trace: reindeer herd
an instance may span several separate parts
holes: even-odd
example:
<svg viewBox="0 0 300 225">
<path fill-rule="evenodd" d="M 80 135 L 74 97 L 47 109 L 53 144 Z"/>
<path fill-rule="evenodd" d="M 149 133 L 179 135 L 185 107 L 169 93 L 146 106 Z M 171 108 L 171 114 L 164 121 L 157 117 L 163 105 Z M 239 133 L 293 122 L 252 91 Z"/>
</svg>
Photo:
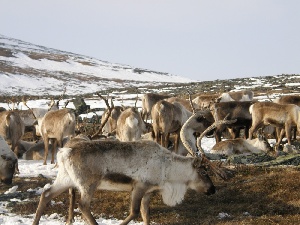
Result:
<svg viewBox="0 0 300 225">
<path fill-rule="evenodd" d="M 78 134 L 75 113 L 70 109 L 64 108 L 58 109 L 58 104 L 52 104 L 50 110 L 40 110 L 32 108 L 26 110 L 12 110 L 0 112 L 0 180 L 6 184 L 11 184 L 14 173 L 18 171 L 18 158 L 29 159 L 43 159 L 43 163 L 47 165 L 48 153 L 51 146 L 51 163 L 55 163 L 57 154 L 58 174 L 53 184 L 42 193 L 33 224 L 38 224 L 48 202 L 66 190 L 70 189 L 70 200 L 68 224 L 72 223 L 75 198 L 74 189 L 78 190 L 80 194 L 79 207 L 87 224 L 97 224 L 90 210 L 90 204 L 94 191 L 99 190 L 126 191 L 132 192 L 130 214 L 121 224 L 127 224 L 141 213 L 144 224 L 150 224 L 149 213 L 150 196 L 153 191 L 159 191 L 165 204 L 172 206 L 178 204 L 183 200 L 187 189 L 192 189 L 202 193 L 211 194 L 215 193 L 215 188 L 207 172 L 207 168 L 223 179 L 228 179 L 233 173 L 225 167 L 217 166 L 209 160 L 201 146 L 201 140 L 205 134 L 215 138 L 216 143 L 209 153 L 229 156 L 235 154 L 269 153 L 273 150 L 265 134 L 270 129 L 277 141 L 275 148 L 277 152 L 284 136 L 288 139 L 288 144 L 292 144 L 292 131 L 300 131 L 300 96 L 291 95 L 272 101 L 260 101 L 254 100 L 254 93 L 248 90 L 224 93 L 220 95 L 196 94 L 183 98 L 153 93 L 147 93 L 142 96 L 142 112 L 136 107 L 121 107 L 108 104 L 108 100 L 99 95 L 105 101 L 107 108 L 102 116 L 99 131 L 93 135 Z M 25 130 L 33 132 L 34 142 L 30 143 L 21 140 Z"/>
</svg>

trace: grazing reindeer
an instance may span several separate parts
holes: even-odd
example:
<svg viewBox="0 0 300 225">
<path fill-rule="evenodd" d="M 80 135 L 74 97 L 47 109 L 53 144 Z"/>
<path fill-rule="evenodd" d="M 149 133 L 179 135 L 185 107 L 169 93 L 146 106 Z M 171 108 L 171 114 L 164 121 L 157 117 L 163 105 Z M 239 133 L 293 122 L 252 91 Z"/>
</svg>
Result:
<svg viewBox="0 0 300 225">
<path fill-rule="evenodd" d="M 4 111 L 0 112 L 0 135 L 9 143 L 7 144 L 11 144 L 11 150 L 14 151 L 18 143 L 21 139 L 24 134 L 25 130 L 25 126 L 24 123 L 17 112 L 15 111 Z"/>
<path fill-rule="evenodd" d="M 159 94 L 151 93 L 147 93 L 142 96 L 142 118 L 145 122 L 151 114 L 152 108 L 156 102 L 157 103 L 159 101 L 171 97 L 168 95 Z"/>
<path fill-rule="evenodd" d="M 5 184 L 11 184 L 15 170 L 17 166 L 17 162 L 18 162 L 16 155 L 11 150 L 4 138 L 1 135 L 0 138 L 0 181 L 4 183 Z"/>
<path fill-rule="evenodd" d="M 222 93 L 219 98 L 217 98 L 216 102 L 221 102 L 238 101 L 252 101 L 253 99 L 254 93 L 252 91 L 248 90 L 245 90 L 241 91 L 233 91 L 225 93 Z"/>
<path fill-rule="evenodd" d="M 81 196 L 79 206 L 84 218 L 88 224 L 97 224 L 90 210 L 90 203 L 93 195 L 96 189 L 116 191 L 130 191 L 132 196 L 130 213 L 126 219 L 121 223 L 123 225 L 128 224 L 131 220 L 136 219 L 140 211 L 145 225 L 150 225 L 149 205 L 151 193 L 156 190 L 160 191 L 164 203 L 171 206 L 181 203 L 187 190 L 191 189 L 208 194 L 215 194 L 215 187 L 212 182 L 206 171 L 206 167 L 211 168 L 213 172 L 224 179 L 228 178 L 226 171 L 213 165 L 209 160 L 204 157 L 199 158 L 195 157 L 183 157 L 171 152 L 152 141 L 125 142 L 111 141 L 83 141 L 71 145 L 71 148 L 63 148 L 57 154 L 59 169 L 57 177 L 53 184 L 42 193 L 36 213 L 33 225 L 37 225 L 47 205 L 53 197 L 57 196 L 70 188 L 77 188 Z M 75 205 L 71 203 L 71 208 Z"/>
<path fill-rule="evenodd" d="M 215 103 L 212 107 L 212 113 L 214 117 L 215 121 L 222 120 L 225 118 L 229 119 L 227 120 L 232 120 L 236 119 L 236 122 L 231 124 L 222 124 L 217 126 L 215 132 L 215 136 L 216 142 L 220 142 L 222 133 L 226 128 L 234 129 L 234 132 L 231 132 L 232 139 L 238 137 L 240 129 L 245 129 L 245 138 L 248 138 L 248 134 L 250 126 L 251 126 L 252 118 L 249 109 L 250 105 L 254 102 L 244 101 L 246 102 L 238 102 L 234 101 L 236 102 L 225 102 Z"/>
<path fill-rule="evenodd" d="M 176 153 L 178 149 L 179 140 L 179 136 L 180 130 L 182 126 L 192 114 L 191 112 L 186 109 L 183 105 L 178 102 L 171 103 L 164 100 L 159 100 L 153 107 L 151 114 L 153 121 L 153 131 L 156 142 L 160 141 L 162 146 L 166 148 L 168 147 L 170 133 L 176 133 L 174 147 Z"/>
<path fill-rule="evenodd" d="M 279 104 L 271 102 L 257 102 L 250 106 L 249 110 L 252 116 L 252 125 L 249 131 L 249 138 L 252 138 L 254 132 L 261 127 L 269 124 L 279 128 L 282 128 L 276 144 L 276 147 L 280 145 L 285 133 L 287 138 L 289 146 L 291 143 L 291 132 L 292 126 L 297 126 L 298 133 L 300 129 L 300 107 L 294 104 Z"/>
<path fill-rule="evenodd" d="M 142 119 L 140 114 L 135 107 L 131 107 L 122 112 L 117 121 L 117 128 L 116 137 L 121 141 L 136 141 L 140 139 L 141 139 L 141 135 L 146 132 L 146 127 L 145 123 Z"/>
<path fill-rule="evenodd" d="M 265 153 L 271 151 L 272 149 L 268 141 L 263 135 L 259 134 L 258 133 L 258 137 L 252 140 L 248 139 L 238 138 L 234 139 L 230 139 L 219 142 L 215 144 L 210 152 L 210 153 L 215 154 L 222 154 L 226 156 L 229 156 L 235 154 L 239 154 L 260 153 Z"/>
<path fill-rule="evenodd" d="M 71 138 L 75 136 L 75 128 L 76 122 L 74 113 L 69 109 L 65 108 L 59 110 L 47 112 L 40 122 L 40 131 L 45 144 L 44 165 L 46 165 L 47 158 L 48 154 L 49 144 L 49 139 L 53 142 L 52 145 L 52 154 L 51 163 L 54 163 L 54 159 L 56 150 L 57 142 L 60 148 L 62 145 L 63 138 L 67 136 Z"/>
</svg>

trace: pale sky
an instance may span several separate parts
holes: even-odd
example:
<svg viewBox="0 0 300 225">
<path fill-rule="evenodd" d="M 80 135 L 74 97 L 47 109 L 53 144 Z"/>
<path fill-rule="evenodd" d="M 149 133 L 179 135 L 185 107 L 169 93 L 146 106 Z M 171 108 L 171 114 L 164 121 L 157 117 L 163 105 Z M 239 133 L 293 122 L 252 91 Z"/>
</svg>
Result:
<svg viewBox="0 0 300 225">
<path fill-rule="evenodd" d="M 201 81 L 284 74 L 300 74 L 300 0 L 131 0 L 29 0 L 0 0 L 0 34 L 36 44 L 93 57 L 101 60 L 169 73 Z"/>
</svg>

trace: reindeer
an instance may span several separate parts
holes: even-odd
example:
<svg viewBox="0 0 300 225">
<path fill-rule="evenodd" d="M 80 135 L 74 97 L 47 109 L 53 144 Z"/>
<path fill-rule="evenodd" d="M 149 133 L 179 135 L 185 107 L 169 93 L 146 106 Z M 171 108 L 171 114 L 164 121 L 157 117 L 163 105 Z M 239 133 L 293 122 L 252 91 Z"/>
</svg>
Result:
<svg viewBox="0 0 300 225">
<path fill-rule="evenodd" d="M 252 91 L 248 90 L 244 90 L 240 91 L 231 91 L 226 93 L 222 93 L 219 98 L 217 98 L 216 102 L 221 102 L 238 101 L 252 101 L 253 99 L 254 93 Z"/>
<path fill-rule="evenodd" d="M 277 99 L 276 98 L 273 102 L 275 103 L 282 104 L 294 104 L 300 106 L 300 96 L 298 95 L 288 95 L 286 96 L 282 96 Z"/>
<path fill-rule="evenodd" d="M 254 139 L 245 139 L 241 138 L 231 139 L 224 140 L 215 144 L 210 151 L 210 153 L 215 154 L 221 154 L 227 156 L 233 155 L 234 154 L 265 153 L 270 152 L 272 149 L 268 141 L 262 134 L 258 134 L 258 137 Z"/>
<path fill-rule="evenodd" d="M 13 176 L 15 171 L 17 167 L 17 163 L 18 161 L 16 155 L 11 150 L 4 138 L 0 135 L 0 181 L 4 183 L 5 184 L 11 184 L 12 182 Z"/>
<path fill-rule="evenodd" d="M 300 96 L 298 95 L 289 95 L 285 96 L 281 96 L 273 101 L 274 103 L 283 104 L 294 104 L 298 106 L 300 106 Z M 293 127 L 293 139 L 296 139 L 297 134 L 297 130 L 296 127 Z M 279 136 L 281 131 L 280 130 L 278 127 L 276 130 L 276 135 Z"/>
<path fill-rule="evenodd" d="M 54 159 L 56 150 L 57 143 L 61 148 L 62 146 L 62 142 L 63 138 L 67 136 L 71 138 L 75 136 L 75 128 L 76 122 L 74 113 L 69 109 L 66 108 L 55 111 L 51 111 L 47 112 L 40 122 L 40 130 L 45 146 L 44 165 L 46 165 L 47 158 L 48 154 L 49 144 L 49 139 L 52 143 L 52 154 L 51 163 L 54 163 Z"/>
<path fill-rule="evenodd" d="M 276 143 L 276 147 L 280 145 L 285 133 L 287 138 L 289 146 L 291 143 L 291 132 L 292 126 L 297 126 L 298 133 L 300 129 L 300 107 L 294 104 L 279 104 L 272 102 L 257 102 L 250 106 L 249 110 L 252 117 L 252 125 L 249 131 L 249 138 L 251 139 L 253 135 L 259 128 L 269 124 L 276 127 L 281 128 L 280 134 Z"/>
<path fill-rule="evenodd" d="M 168 95 L 159 94 L 153 93 L 147 93 L 142 96 L 142 119 L 145 121 L 147 121 L 148 118 L 151 114 L 152 106 L 153 108 L 154 104 L 161 100 L 171 97 Z"/>
<path fill-rule="evenodd" d="M 205 109 L 209 109 L 212 104 L 215 103 L 216 99 L 219 96 L 216 94 L 202 94 L 200 95 L 199 95 L 192 100 L 196 109 L 200 109 L 201 110 Z"/>
<path fill-rule="evenodd" d="M 103 132 L 107 133 L 108 134 L 112 134 L 116 133 L 117 127 L 117 121 L 121 114 L 124 110 L 124 107 L 120 106 L 113 106 L 112 104 L 112 107 L 111 112 L 109 108 L 106 108 L 102 115 L 101 120 L 101 124 L 103 124 L 106 117 L 108 117 L 108 121 L 105 124 L 103 128 Z"/>
<path fill-rule="evenodd" d="M 117 121 L 117 129 L 116 136 L 118 140 L 123 141 L 136 141 L 140 139 L 141 139 L 141 135 L 147 131 L 145 123 L 142 119 L 140 114 L 135 107 L 131 107 L 122 112 Z"/>
<path fill-rule="evenodd" d="M 171 103 L 178 102 L 182 105 L 189 111 L 191 112 L 193 110 L 192 106 L 193 102 L 192 104 L 189 100 L 185 99 L 176 97 L 172 97 L 165 99 L 165 100 Z"/>
<path fill-rule="evenodd" d="M 244 128 L 244 132 L 245 138 L 248 138 L 249 129 L 251 125 L 252 119 L 249 109 L 250 105 L 254 103 L 249 101 L 242 102 L 238 102 L 234 101 L 236 102 L 226 102 L 214 103 L 212 107 L 212 113 L 214 117 L 215 121 L 222 120 L 225 118 L 229 119 L 227 120 L 232 120 L 236 119 L 236 122 L 231 124 L 225 125 L 227 124 L 222 124 L 216 127 L 215 134 L 215 138 L 217 143 L 221 141 L 221 137 L 222 133 L 226 128 L 233 129 L 235 130 L 230 130 L 232 139 L 238 137 L 240 129 Z"/>
<path fill-rule="evenodd" d="M 224 179 L 228 179 L 228 173 L 222 168 L 216 167 L 205 157 L 183 157 L 169 151 L 153 141 L 124 142 L 112 141 L 81 141 L 71 145 L 71 148 L 62 148 L 57 154 L 59 169 L 56 180 L 50 187 L 45 189 L 41 196 L 34 220 L 33 225 L 37 225 L 47 205 L 52 198 L 71 188 L 77 188 L 81 196 L 79 206 L 84 218 L 88 224 L 97 224 L 90 210 L 90 203 L 95 189 L 117 191 L 130 191 L 132 196 L 130 215 L 120 224 L 125 225 L 138 216 L 140 211 L 145 225 L 150 223 L 149 206 L 151 193 L 156 190 L 160 192 L 164 203 L 170 206 L 174 206 L 182 202 L 187 189 L 191 189 L 208 194 L 215 194 L 215 187 L 207 173 L 206 168 L 211 168 L 213 172 Z M 73 207 L 74 203 L 69 206 Z"/>
<path fill-rule="evenodd" d="M 18 143 L 21 139 L 24 134 L 25 131 L 25 127 L 24 123 L 17 112 L 15 111 L 4 111 L 0 112 L 0 134 L 11 146 L 11 150 L 14 151 Z"/>
<path fill-rule="evenodd" d="M 160 100 L 154 105 L 152 109 L 151 114 L 153 121 L 153 132 L 156 142 L 160 142 L 163 147 L 168 147 L 170 133 L 176 133 L 176 136 L 174 146 L 175 152 L 177 152 L 179 143 L 179 135 L 181 127 L 185 122 L 192 114 L 191 112 L 186 109 L 183 105 L 178 102 L 171 103 L 165 100 Z"/>
</svg>

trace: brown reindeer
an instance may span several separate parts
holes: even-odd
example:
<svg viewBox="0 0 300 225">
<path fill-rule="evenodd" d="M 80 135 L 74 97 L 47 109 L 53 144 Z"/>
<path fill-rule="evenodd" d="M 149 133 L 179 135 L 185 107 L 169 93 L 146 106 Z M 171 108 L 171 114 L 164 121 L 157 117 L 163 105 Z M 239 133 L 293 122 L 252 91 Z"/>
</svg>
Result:
<svg viewBox="0 0 300 225">
<path fill-rule="evenodd" d="M 101 124 L 103 124 L 107 116 L 108 118 L 108 119 L 103 128 L 103 132 L 109 134 L 115 134 L 117 129 L 117 121 L 119 117 L 124 110 L 124 107 L 120 106 L 113 106 L 112 104 L 112 107 L 111 112 L 109 108 L 105 109 L 105 110 L 102 115 L 101 120 Z"/>
<path fill-rule="evenodd" d="M 15 151 L 15 149 L 18 143 L 21 139 L 24 134 L 25 128 L 24 122 L 22 120 L 19 115 L 16 111 L 4 111 L 0 112 L 0 134 L 8 143 L 11 147 L 12 151 Z"/>
<path fill-rule="evenodd" d="M 156 102 L 157 103 L 159 101 L 171 97 L 168 95 L 152 93 L 147 93 L 142 96 L 142 118 L 145 122 L 147 120 L 150 115 L 151 117 L 151 112 L 152 108 Z"/>
<path fill-rule="evenodd" d="M 63 146 L 62 142 L 64 137 L 68 137 L 67 136 L 71 138 L 75 136 L 75 124 L 76 126 L 75 114 L 69 109 L 65 108 L 59 110 L 47 112 L 40 122 L 39 124 L 42 137 L 44 141 L 45 146 L 44 165 L 46 165 L 47 158 L 48 154 L 49 144 L 49 139 L 52 143 L 52 154 L 51 163 L 54 163 L 54 159 L 56 150 L 56 146 L 62 147 Z"/>
<path fill-rule="evenodd" d="M 281 96 L 273 101 L 274 103 L 283 104 L 294 104 L 300 106 L 300 96 L 298 95 L 287 95 L 285 96 Z M 297 134 L 297 130 L 296 127 L 293 127 L 293 139 L 296 139 Z M 276 135 L 279 136 L 281 131 L 280 130 L 278 127 L 276 130 Z"/>
<path fill-rule="evenodd" d="M 187 99 L 185 99 L 177 97 L 172 97 L 165 99 L 165 100 L 171 103 L 178 102 L 185 107 L 188 111 L 192 112 L 193 109 L 191 104 L 193 104 Z"/>
<path fill-rule="evenodd" d="M 298 95 L 285 95 L 287 96 L 282 96 L 277 99 L 276 98 L 273 102 L 275 103 L 282 104 L 294 104 L 300 106 L 300 96 Z"/>
<path fill-rule="evenodd" d="M 217 94 L 200 94 L 191 101 L 194 103 L 195 109 L 199 109 L 202 110 L 206 109 L 210 109 L 210 107 L 216 100 L 218 96 Z"/>
<path fill-rule="evenodd" d="M 251 125 L 252 119 L 252 117 L 249 111 L 249 109 L 250 105 L 254 103 L 249 101 L 241 102 L 234 101 L 230 102 L 222 102 L 213 104 L 212 109 L 212 113 L 214 117 L 215 121 L 222 120 L 226 118 L 229 120 L 233 120 L 236 119 L 236 122 L 231 124 L 222 124 L 217 126 L 215 132 L 215 136 L 216 142 L 220 142 L 222 133 L 226 128 L 230 128 L 231 130 L 231 138 L 233 139 L 238 137 L 239 135 L 239 130 L 244 129 L 245 138 L 248 138 L 249 129 Z"/>
<path fill-rule="evenodd" d="M 186 109 L 183 105 L 178 102 L 171 103 L 165 100 L 160 100 L 154 105 L 152 109 L 151 114 L 153 121 L 153 131 L 156 142 L 160 142 L 163 147 L 167 148 L 169 143 L 169 139 L 170 133 L 175 133 L 176 135 L 174 146 L 175 151 L 176 153 L 178 149 L 180 129 L 185 122 L 192 114 L 189 110 Z"/>
<path fill-rule="evenodd" d="M 281 131 L 277 141 L 276 146 L 279 146 L 285 134 L 287 138 L 289 146 L 291 143 L 291 132 L 292 126 L 296 126 L 299 133 L 300 127 L 300 107 L 294 104 L 279 104 L 272 102 L 258 102 L 251 105 L 250 110 L 252 117 L 252 125 L 249 131 L 249 138 L 251 139 L 254 133 L 260 128 L 266 125 L 271 125 L 276 127 L 281 128 Z"/>
</svg>

